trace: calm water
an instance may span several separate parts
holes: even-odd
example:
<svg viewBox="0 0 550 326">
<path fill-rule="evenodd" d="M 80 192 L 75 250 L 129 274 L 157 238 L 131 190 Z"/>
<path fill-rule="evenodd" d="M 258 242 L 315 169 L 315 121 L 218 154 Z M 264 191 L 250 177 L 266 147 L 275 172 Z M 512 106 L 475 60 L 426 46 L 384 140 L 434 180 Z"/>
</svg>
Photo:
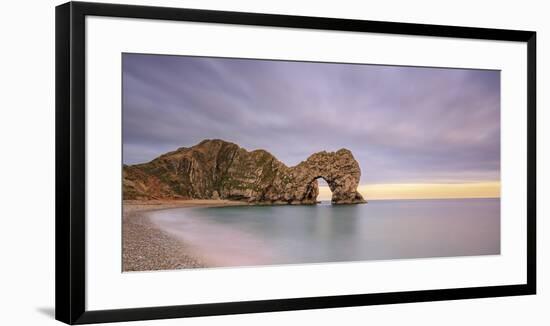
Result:
<svg viewBox="0 0 550 326">
<path fill-rule="evenodd" d="M 154 212 L 149 215 L 159 227 L 183 239 L 189 246 L 191 250 L 211 266 L 239 266 L 372 260 L 496 254 L 500 254 L 500 199 L 453 199 L 449 200 L 397 200 L 371 201 L 365 205 L 333 206 L 327 203 L 314 206 L 249 206 L 214 208 L 173 209 Z"/>
</svg>

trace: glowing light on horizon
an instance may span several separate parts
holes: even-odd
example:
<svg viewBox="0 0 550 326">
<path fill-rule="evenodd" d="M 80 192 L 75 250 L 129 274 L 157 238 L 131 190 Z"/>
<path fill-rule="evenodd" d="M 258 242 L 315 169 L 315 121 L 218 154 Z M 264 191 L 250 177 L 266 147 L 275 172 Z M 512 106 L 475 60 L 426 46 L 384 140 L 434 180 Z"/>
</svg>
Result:
<svg viewBox="0 0 550 326">
<path fill-rule="evenodd" d="M 368 200 L 411 199 L 436 199 L 471 198 L 500 198 L 500 182 L 496 181 L 494 182 L 453 183 L 410 183 L 388 184 L 380 184 L 360 185 L 357 190 Z M 328 186 L 319 186 L 319 191 L 318 200 L 330 200 L 332 195 Z"/>
</svg>

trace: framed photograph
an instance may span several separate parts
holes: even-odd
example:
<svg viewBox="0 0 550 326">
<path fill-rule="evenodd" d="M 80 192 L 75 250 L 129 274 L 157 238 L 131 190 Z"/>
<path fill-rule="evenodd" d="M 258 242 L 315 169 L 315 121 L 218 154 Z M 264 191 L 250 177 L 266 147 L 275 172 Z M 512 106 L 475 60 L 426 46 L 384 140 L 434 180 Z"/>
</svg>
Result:
<svg viewBox="0 0 550 326">
<path fill-rule="evenodd" d="M 77 324 L 353 306 L 535 294 L 536 290 L 536 92 L 536 32 L 525 31 L 170 8 L 72 2 L 56 7 L 56 318 L 66 323 Z"/>
</svg>

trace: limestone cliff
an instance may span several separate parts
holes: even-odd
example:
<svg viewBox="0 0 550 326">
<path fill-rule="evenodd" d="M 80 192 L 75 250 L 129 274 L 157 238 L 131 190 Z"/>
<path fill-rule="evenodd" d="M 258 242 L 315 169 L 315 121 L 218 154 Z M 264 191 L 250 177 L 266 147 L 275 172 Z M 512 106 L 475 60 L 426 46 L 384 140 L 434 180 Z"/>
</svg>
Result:
<svg viewBox="0 0 550 326">
<path fill-rule="evenodd" d="M 349 150 L 341 149 L 335 152 L 319 152 L 312 155 L 306 160 L 293 167 L 288 167 L 265 150 L 248 151 L 233 143 L 215 139 L 203 141 L 197 145 L 187 148 L 180 148 L 175 151 L 164 154 L 148 163 L 127 166 L 123 166 L 123 199 L 223 199 L 242 200 L 259 204 L 313 204 L 317 202 L 318 188 L 317 178 L 324 178 L 332 191 L 332 204 L 349 204 L 365 202 L 357 188 L 361 174 L 359 165 Z"/>
</svg>

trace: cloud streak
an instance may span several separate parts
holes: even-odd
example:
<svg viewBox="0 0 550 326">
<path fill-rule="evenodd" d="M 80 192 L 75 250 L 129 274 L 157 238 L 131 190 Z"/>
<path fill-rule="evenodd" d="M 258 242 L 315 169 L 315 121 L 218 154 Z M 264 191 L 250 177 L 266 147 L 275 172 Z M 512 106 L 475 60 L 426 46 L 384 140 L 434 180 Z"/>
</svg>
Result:
<svg viewBox="0 0 550 326">
<path fill-rule="evenodd" d="M 182 146 L 191 146 L 206 138 L 219 138 L 234 142 L 250 150 L 260 148 L 268 150 L 289 166 L 297 164 L 316 151 L 349 148 L 360 163 L 363 174 L 361 183 L 444 182 L 463 182 L 500 179 L 500 75 L 499 71 L 299 62 L 130 54 L 123 54 L 123 157 L 126 164 L 146 162 L 163 153 Z"/>
</svg>

